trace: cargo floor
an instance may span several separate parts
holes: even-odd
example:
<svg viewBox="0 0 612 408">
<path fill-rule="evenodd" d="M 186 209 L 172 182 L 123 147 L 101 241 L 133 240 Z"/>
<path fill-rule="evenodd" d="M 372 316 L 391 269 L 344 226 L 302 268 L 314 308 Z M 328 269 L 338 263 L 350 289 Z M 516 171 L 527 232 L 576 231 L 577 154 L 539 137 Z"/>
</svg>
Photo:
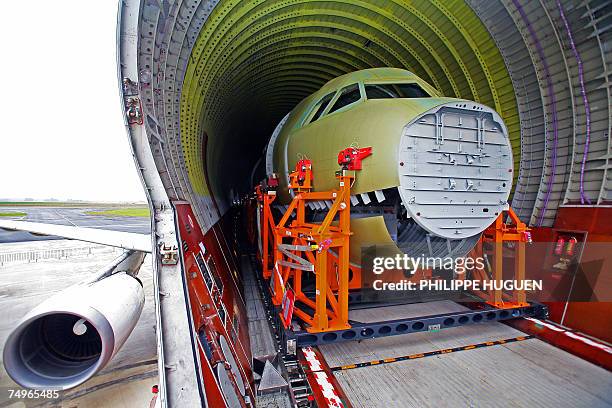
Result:
<svg viewBox="0 0 612 408">
<path fill-rule="evenodd" d="M 333 372 L 354 407 L 605 407 L 612 407 L 612 373 L 539 340 L 533 338 L 523 341 L 416 359 Z M 320 350 L 331 368 L 339 366 L 438 350 L 521 336 L 523 333 L 501 323 L 484 323 L 447 329 L 434 333 L 417 333 L 353 342 L 346 342 L 320 346 Z M 369 322 L 466 310 L 463 306 L 449 301 L 424 303 L 350 311 L 350 319 L 358 321 Z"/>
</svg>

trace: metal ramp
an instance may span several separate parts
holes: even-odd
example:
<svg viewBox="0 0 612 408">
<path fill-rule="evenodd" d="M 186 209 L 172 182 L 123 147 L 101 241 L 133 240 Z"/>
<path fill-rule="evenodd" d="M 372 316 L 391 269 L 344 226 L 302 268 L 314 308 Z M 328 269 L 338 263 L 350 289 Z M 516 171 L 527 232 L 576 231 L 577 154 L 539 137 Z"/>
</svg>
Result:
<svg viewBox="0 0 612 408">
<path fill-rule="evenodd" d="M 446 329 L 435 333 L 422 332 L 404 336 L 385 337 L 360 341 L 320 345 L 319 349 L 353 407 L 478 407 L 482 406 L 511 407 L 607 407 L 612 406 L 612 373 L 534 338 L 458 352 L 342 370 L 337 367 L 378 360 L 390 359 L 410 355 L 426 354 L 432 351 L 524 336 L 521 332 L 501 323 L 492 322 L 476 326 L 465 326 Z M 451 301 L 434 302 L 351 311 L 351 318 L 363 321 L 378 321 L 383 314 L 387 318 L 417 316 L 429 314 L 459 312 L 466 308 Z"/>
</svg>

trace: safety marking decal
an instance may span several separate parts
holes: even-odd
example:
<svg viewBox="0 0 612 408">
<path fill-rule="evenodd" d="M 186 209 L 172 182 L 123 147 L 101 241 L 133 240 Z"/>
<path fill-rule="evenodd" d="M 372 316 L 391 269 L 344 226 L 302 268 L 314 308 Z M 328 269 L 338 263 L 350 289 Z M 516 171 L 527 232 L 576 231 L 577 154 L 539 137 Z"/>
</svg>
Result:
<svg viewBox="0 0 612 408">
<path fill-rule="evenodd" d="M 417 359 L 432 356 L 452 353 L 460 351 L 469 350 L 503 344 L 517 342 L 535 338 L 533 335 L 526 335 L 513 338 L 491 341 L 475 344 L 446 349 L 442 349 L 428 352 L 378 360 L 334 367 L 330 368 L 332 372 L 339 371 L 343 371 L 358 368 L 403 361 Z"/>
</svg>

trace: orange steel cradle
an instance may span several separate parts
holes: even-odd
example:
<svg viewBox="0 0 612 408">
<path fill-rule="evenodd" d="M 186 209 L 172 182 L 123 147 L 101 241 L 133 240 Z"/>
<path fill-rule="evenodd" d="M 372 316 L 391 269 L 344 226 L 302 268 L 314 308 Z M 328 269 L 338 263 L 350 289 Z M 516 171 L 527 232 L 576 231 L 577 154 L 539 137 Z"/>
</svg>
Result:
<svg viewBox="0 0 612 408">
<path fill-rule="evenodd" d="M 530 230 L 525 223 L 521 222 L 512 208 L 508 208 L 497 217 L 494 223 L 485 230 L 476 250 L 483 254 L 488 252 L 485 247 L 488 243 L 493 249 L 488 253 L 493 256 L 494 264 L 490 278 L 481 270 L 476 271 L 482 280 L 492 280 L 499 283 L 504 279 L 503 268 L 504 249 L 503 244 L 509 242 L 514 242 L 514 275 L 513 280 L 519 282 L 524 280 L 526 275 L 525 261 L 526 244 L 531 242 Z M 527 306 L 526 293 L 524 289 L 514 290 L 511 295 L 506 294 L 500 289 L 495 288 L 489 291 L 485 295 L 487 303 L 497 308 L 504 309 Z M 510 223 L 503 222 L 506 218 Z"/>
<path fill-rule="evenodd" d="M 339 163 L 343 168 L 336 173 L 339 188 L 329 191 L 313 192 L 312 162 L 307 159 L 300 160 L 289 177 L 289 188 L 294 192 L 294 197 L 277 224 L 274 220 L 271 207 L 277 197 L 275 187 L 278 180 L 273 180 L 272 187 L 265 189 L 260 185 L 255 188 L 261 215 L 262 272 L 264 279 L 269 280 L 272 303 L 283 308 L 287 291 L 293 291 L 295 302 L 292 306 L 292 314 L 306 324 L 308 332 L 314 333 L 341 330 L 350 328 L 348 312 L 349 302 L 349 255 L 351 188 L 356 175 L 355 170 L 361 170 L 361 160 L 371 154 L 371 148 L 359 149 L 349 148 L 339 154 Z M 529 228 L 520 221 L 512 209 L 508 208 L 500 214 L 492 225 L 486 230 L 474 251 L 477 255 L 487 253 L 487 244 L 493 248 L 489 253 L 494 259 L 491 277 L 483 270 L 475 270 L 474 278 L 499 281 L 503 280 L 503 242 L 515 242 L 515 263 L 514 280 L 525 279 L 525 243 L 530 241 Z M 500 309 L 506 309 L 528 306 L 525 290 L 517 290 L 510 296 L 496 289 L 478 293 L 486 299 L 488 304 Z M 322 222 L 306 222 L 306 207 L 310 201 L 332 201 Z M 313 301 L 302 290 L 303 279 L 309 274 L 315 275 L 315 296 Z M 328 262 L 328 249 L 334 252 L 335 262 Z M 300 304 L 307 306 L 314 314 L 303 308 Z M 285 322 L 286 329 L 291 322 Z M 343 155 L 348 150 L 352 154 Z M 506 218 L 510 220 L 508 224 L 504 222 Z"/>
<path fill-rule="evenodd" d="M 289 287 L 294 291 L 296 303 L 300 302 L 315 311 L 312 315 L 296 305 L 293 314 L 308 325 L 308 331 L 317 332 L 350 328 L 348 321 L 349 265 L 350 213 L 350 189 L 355 177 L 354 171 L 343 169 L 337 173 L 338 189 L 320 192 L 312 192 L 312 163 L 308 160 L 301 160 L 291 174 L 289 186 L 295 195 L 281 219 L 276 225 L 272 216 L 271 206 L 277 195 L 273 189 L 264 193 L 258 186 L 258 195 L 262 204 L 262 253 L 263 275 L 265 279 L 269 279 L 273 303 L 277 306 L 281 305 L 285 294 Z M 306 208 L 309 201 L 331 201 L 332 203 L 321 223 L 307 222 L 305 218 Z M 309 298 L 302 292 L 302 280 L 306 274 L 315 274 L 315 301 Z M 327 265 L 328 249 L 337 253 L 337 266 L 332 277 L 328 272 Z M 273 253 L 270 253 L 270 234 L 273 238 Z"/>
</svg>

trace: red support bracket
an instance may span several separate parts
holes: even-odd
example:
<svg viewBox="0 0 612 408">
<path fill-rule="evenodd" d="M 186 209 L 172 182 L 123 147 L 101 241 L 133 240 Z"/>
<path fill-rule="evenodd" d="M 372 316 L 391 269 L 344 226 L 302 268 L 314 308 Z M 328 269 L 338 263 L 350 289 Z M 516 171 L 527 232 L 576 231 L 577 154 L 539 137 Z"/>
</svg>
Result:
<svg viewBox="0 0 612 408">
<path fill-rule="evenodd" d="M 346 170 L 362 170 L 362 160 L 371 155 L 372 153 L 372 147 L 358 148 L 350 147 L 341 151 L 338 155 L 338 164 Z"/>
</svg>

